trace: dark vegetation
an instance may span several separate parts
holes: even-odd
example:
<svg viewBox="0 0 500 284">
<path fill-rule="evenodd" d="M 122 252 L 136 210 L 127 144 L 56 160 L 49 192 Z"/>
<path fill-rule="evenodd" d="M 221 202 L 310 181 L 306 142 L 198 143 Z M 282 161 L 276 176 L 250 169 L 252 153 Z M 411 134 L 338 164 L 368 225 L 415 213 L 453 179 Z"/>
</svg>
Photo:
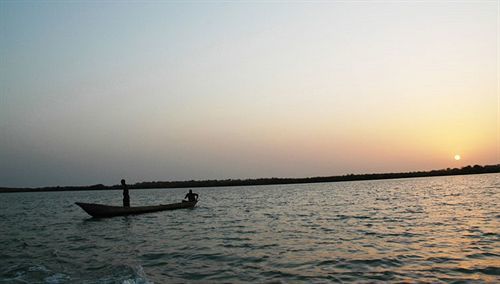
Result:
<svg viewBox="0 0 500 284">
<path fill-rule="evenodd" d="M 285 184 L 316 183 L 367 180 L 389 179 L 408 178 L 438 176 L 461 175 L 475 174 L 496 173 L 500 173 L 500 164 L 495 165 L 489 165 L 483 166 L 477 165 L 460 168 L 450 168 L 438 170 L 409 172 L 397 173 L 354 174 L 350 174 L 339 176 L 313 177 L 303 178 L 278 178 L 240 179 L 212 180 L 208 180 L 172 181 L 140 182 L 129 186 L 130 189 L 170 188 L 216 187 L 225 186 L 243 186 L 262 185 Z M 45 191 L 66 191 L 89 190 L 105 190 L 122 189 L 120 185 L 107 186 L 102 184 L 97 184 L 90 186 L 64 186 L 33 188 L 12 188 L 0 187 L 0 192 L 22 192 Z"/>
</svg>

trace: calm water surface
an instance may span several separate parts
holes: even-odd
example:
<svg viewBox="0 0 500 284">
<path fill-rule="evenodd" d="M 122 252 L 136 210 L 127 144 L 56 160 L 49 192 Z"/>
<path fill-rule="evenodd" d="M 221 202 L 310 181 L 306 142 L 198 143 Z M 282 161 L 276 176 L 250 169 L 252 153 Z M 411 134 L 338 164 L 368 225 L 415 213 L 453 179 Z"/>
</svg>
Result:
<svg viewBox="0 0 500 284">
<path fill-rule="evenodd" d="M 105 191 L 29 193 L 0 194 L 0 283 L 161 283 L 280 282 L 285 283 L 376 282 L 500 282 L 500 174 L 481 175 L 337 183 L 195 189 L 201 195 L 197 208 L 105 219 L 92 219 L 76 205 L 75 201 L 111 204 L 121 204 L 121 191 Z M 176 202 L 183 198 L 187 189 L 131 190 L 132 206 Z"/>
</svg>

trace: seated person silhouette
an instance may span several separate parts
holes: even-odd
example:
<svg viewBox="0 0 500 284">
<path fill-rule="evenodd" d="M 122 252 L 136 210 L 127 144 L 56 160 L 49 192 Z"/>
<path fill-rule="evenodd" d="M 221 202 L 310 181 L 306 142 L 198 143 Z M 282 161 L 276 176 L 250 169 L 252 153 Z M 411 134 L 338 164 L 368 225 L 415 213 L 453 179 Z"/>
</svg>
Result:
<svg viewBox="0 0 500 284">
<path fill-rule="evenodd" d="M 188 190 L 190 191 L 186 194 L 185 198 L 187 198 L 189 202 L 192 202 L 197 201 L 198 197 L 198 194 L 197 193 L 193 193 L 192 190 Z"/>
</svg>

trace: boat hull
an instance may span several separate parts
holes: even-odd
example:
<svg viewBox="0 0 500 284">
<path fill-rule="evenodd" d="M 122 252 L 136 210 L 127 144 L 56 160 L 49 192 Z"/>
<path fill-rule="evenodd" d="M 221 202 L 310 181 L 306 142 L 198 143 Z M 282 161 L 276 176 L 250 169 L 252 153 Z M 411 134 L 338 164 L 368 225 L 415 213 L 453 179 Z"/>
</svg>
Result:
<svg viewBox="0 0 500 284">
<path fill-rule="evenodd" d="M 97 204 L 76 202 L 75 204 L 82 208 L 84 211 L 93 217 L 100 218 L 119 216 L 139 214 L 155 212 L 168 210 L 172 210 L 188 208 L 192 208 L 196 205 L 197 201 L 192 202 L 184 202 L 171 204 L 150 206 L 133 207 L 129 207 L 113 206 Z"/>
</svg>

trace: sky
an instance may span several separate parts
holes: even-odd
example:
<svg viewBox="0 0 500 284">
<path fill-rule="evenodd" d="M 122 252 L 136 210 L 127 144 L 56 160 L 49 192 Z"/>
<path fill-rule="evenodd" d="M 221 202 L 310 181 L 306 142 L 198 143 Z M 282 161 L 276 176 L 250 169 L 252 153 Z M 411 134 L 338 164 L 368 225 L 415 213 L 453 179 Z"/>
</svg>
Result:
<svg viewBox="0 0 500 284">
<path fill-rule="evenodd" d="M 299 177 L 425 170 L 500 163 L 500 146 L 498 52 L 499 1 L 398 1 L 224 2 L 0 1 L 0 186 L 27 187 L 66 185 L 118 184 L 123 177 L 127 182 L 270 177 Z"/>
</svg>

